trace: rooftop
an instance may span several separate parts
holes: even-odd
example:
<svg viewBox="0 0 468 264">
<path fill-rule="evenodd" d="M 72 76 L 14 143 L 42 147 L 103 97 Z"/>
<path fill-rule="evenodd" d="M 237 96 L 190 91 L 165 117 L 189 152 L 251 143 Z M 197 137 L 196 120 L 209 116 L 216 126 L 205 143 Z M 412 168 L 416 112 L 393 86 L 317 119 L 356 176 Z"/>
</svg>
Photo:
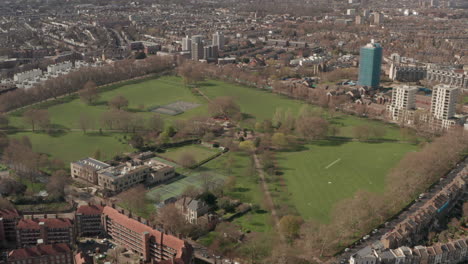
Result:
<svg viewBox="0 0 468 264">
<path fill-rule="evenodd" d="M 14 261 L 45 256 L 49 255 L 50 256 L 66 254 L 71 252 L 70 247 L 64 243 L 59 244 L 47 245 L 40 245 L 33 247 L 17 249 L 14 250 L 9 253 L 8 258 L 9 261 Z"/>
<path fill-rule="evenodd" d="M 76 162 L 74 163 L 84 166 L 89 166 L 95 168 L 96 170 L 100 170 L 105 168 L 110 167 L 110 165 L 95 159 L 89 157 L 84 159 L 83 159 Z"/>
</svg>

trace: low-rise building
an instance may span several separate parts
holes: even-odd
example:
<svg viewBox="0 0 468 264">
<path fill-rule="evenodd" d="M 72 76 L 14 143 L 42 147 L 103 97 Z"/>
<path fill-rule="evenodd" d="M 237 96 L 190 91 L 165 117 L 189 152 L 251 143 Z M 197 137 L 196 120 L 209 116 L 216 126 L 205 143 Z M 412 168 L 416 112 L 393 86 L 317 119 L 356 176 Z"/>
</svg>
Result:
<svg viewBox="0 0 468 264">
<path fill-rule="evenodd" d="M 99 184 L 98 183 L 98 171 L 106 168 L 110 167 L 110 165 L 95 159 L 91 158 L 87 158 L 74 162 L 70 163 L 71 171 L 71 177 L 80 179 L 91 183 L 95 185 Z"/>
<path fill-rule="evenodd" d="M 78 178 L 84 180 L 112 193 L 118 193 L 139 184 L 150 185 L 160 183 L 169 180 L 175 176 L 175 172 L 174 167 L 154 159 L 150 158 L 154 156 L 152 152 L 144 152 L 132 156 L 130 160 L 115 166 L 111 166 L 102 162 L 91 158 L 87 158 L 76 162 L 71 163 L 71 172 L 72 178 Z"/>
<path fill-rule="evenodd" d="M 198 222 L 198 218 L 204 215 L 209 212 L 210 208 L 210 206 L 203 201 L 202 201 L 188 197 L 182 197 L 182 198 L 178 200 L 175 204 L 176 208 L 178 208 L 185 217 L 186 221 L 192 224 L 197 224 Z"/>
<path fill-rule="evenodd" d="M 16 226 L 21 217 L 20 216 L 17 210 L 13 209 L 0 209 L 0 245 L 6 243 L 11 242 L 15 242 L 16 240 Z"/>
</svg>

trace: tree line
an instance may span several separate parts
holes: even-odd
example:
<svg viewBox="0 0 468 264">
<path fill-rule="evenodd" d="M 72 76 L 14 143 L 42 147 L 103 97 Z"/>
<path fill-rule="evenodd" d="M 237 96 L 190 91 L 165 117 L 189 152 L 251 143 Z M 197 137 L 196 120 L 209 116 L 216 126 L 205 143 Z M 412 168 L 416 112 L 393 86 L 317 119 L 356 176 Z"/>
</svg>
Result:
<svg viewBox="0 0 468 264">
<path fill-rule="evenodd" d="M 50 79 L 31 89 L 19 89 L 12 91 L 0 96 L 0 111 L 5 112 L 53 98 L 74 93 L 82 89 L 89 80 L 99 86 L 130 79 L 150 74 L 159 73 L 173 68 L 173 66 L 171 58 L 152 56 L 142 60 L 124 60 L 105 65 L 97 69 L 92 67 L 87 67 L 56 78 Z M 90 87 L 86 87 L 88 91 Z"/>
</svg>

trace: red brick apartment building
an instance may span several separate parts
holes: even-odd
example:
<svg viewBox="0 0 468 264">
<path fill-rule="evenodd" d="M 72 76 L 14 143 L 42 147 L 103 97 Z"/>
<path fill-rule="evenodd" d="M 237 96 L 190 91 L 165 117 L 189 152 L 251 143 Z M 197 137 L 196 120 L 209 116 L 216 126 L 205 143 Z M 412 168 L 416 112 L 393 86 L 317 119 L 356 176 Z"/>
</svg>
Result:
<svg viewBox="0 0 468 264">
<path fill-rule="evenodd" d="M 75 225 L 78 236 L 95 236 L 101 234 L 102 232 L 101 215 L 104 207 L 100 205 L 95 205 L 89 204 L 87 205 L 80 206 L 77 210 L 75 214 Z"/>
<path fill-rule="evenodd" d="M 42 219 L 21 219 L 17 225 L 17 243 L 18 247 L 33 246 L 37 245 L 39 241 L 44 244 L 52 244 L 65 243 L 70 245 L 74 243 L 74 228 L 72 220 L 65 218 L 46 218 Z"/>
<path fill-rule="evenodd" d="M 5 243 L 8 242 L 15 242 L 16 240 L 16 226 L 21 217 L 20 216 L 17 210 L 13 209 L 0 209 L 0 246 Z"/>
<path fill-rule="evenodd" d="M 7 264 L 46 264 L 73 264 L 74 262 L 73 253 L 69 246 L 64 243 L 59 244 L 47 245 L 38 245 L 34 247 L 24 248 L 18 249 L 11 251 L 8 255 L 8 259 Z"/>
<path fill-rule="evenodd" d="M 139 254 L 145 262 L 161 263 L 167 263 L 188 264 L 192 263 L 193 249 L 187 242 L 174 236 L 165 234 L 128 216 L 112 207 L 106 206 L 103 211 L 102 218 L 103 226 L 106 233 L 118 244 Z"/>
</svg>

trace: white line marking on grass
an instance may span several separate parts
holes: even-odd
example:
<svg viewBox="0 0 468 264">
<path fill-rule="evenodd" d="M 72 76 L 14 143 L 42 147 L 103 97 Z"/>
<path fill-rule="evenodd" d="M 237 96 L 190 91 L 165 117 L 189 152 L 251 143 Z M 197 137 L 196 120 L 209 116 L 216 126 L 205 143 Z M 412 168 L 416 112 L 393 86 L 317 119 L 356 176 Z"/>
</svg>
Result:
<svg viewBox="0 0 468 264">
<path fill-rule="evenodd" d="M 341 158 L 338 159 L 331 163 L 327 166 L 324 168 L 327 169 L 329 168 L 341 160 Z"/>
</svg>

